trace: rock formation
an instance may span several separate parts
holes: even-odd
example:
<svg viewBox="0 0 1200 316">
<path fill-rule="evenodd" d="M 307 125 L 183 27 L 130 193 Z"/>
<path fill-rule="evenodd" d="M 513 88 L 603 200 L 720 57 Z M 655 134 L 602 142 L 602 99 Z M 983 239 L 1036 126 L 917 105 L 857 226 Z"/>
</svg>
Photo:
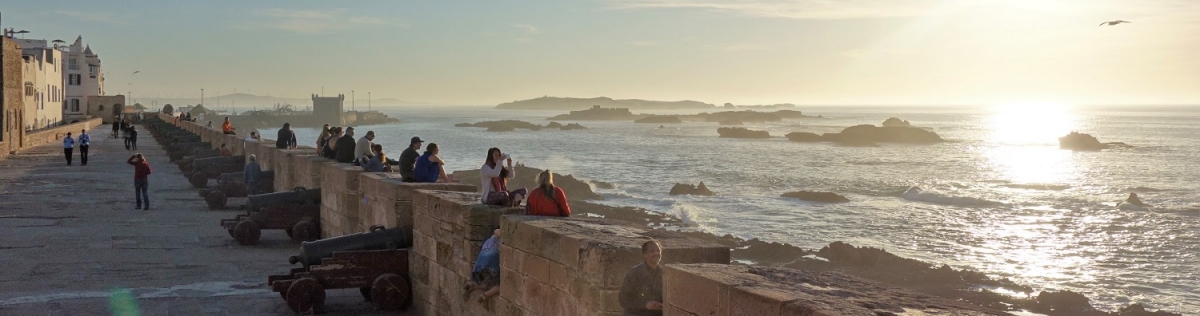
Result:
<svg viewBox="0 0 1200 316">
<path fill-rule="evenodd" d="M 596 106 L 590 109 L 576 111 L 572 111 L 568 114 L 564 114 L 548 118 L 548 120 L 629 120 L 637 118 L 632 114 L 628 108 L 603 108 L 599 106 Z"/>
<path fill-rule="evenodd" d="M 486 128 L 490 131 L 510 131 L 518 129 L 540 130 L 542 126 L 518 120 L 503 120 L 499 121 L 486 121 L 475 123 L 463 123 L 455 124 L 456 127 L 471 127 Z"/>
<path fill-rule="evenodd" d="M 769 138 L 770 136 L 768 132 L 764 131 L 756 131 L 738 127 L 722 127 L 717 130 L 720 136 L 720 137 L 733 138 Z"/>
<path fill-rule="evenodd" d="M 561 123 L 555 122 L 551 122 L 545 126 L 548 128 L 561 128 L 563 125 Z"/>
<path fill-rule="evenodd" d="M 669 193 L 671 195 L 691 195 L 714 196 L 715 194 L 705 186 L 702 180 L 699 184 L 694 186 L 690 184 L 676 183 L 672 188 Z"/>
<path fill-rule="evenodd" d="M 824 138 L 820 135 L 814 133 L 806 132 L 793 132 L 786 135 L 786 136 L 790 141 L 799 142 L 819 142 L 824 141 Z"/>
<path fill-rule="evenodd" d="M 827 203 L 839 203 L 850 202 L 850 200 L 845 197 L 835 193 L 829 192 L 801 191 L 797 191 L 793 192 L 788 192 L 781 195 L 783 197 L 794 198 L 807 201 Z"/>
<path fill-rule="evenodd" d="M 1067 135 L 1059 138 L 1060 148 L 1078 151 L 1097 151 L 1109 148 L 1109 145 L 1101 143 L 1096 137 L 1088 134 L 1076 132 L 1074 131 Z"/>
<path fill-rule="evenodd" d="M 894 117 L 890 117 L 884 121 L 881 125 L 884 127 L 913 127 L 908 121 L 904 120 Z"/>
<path fill-rule="evenodd" d="M 726 120 L 723 120 L 717 123 L 720 125 L 735 125 L 739 126 L 744 124 L 744 122 L 740 120 L 736 119 L 730 119 Z"/>
<path fill-rule="evenodd" d="M 638 119 L 633 122 L 636 123 L 645 123 L 668 124 L 675 124 L 682 123 L 682 120 L 678 116 L 670 115 L 653 115 Z"/>
<path fill-rule="evenodd" d="M 569 123 L 571 124 L 564 125 L 558 128 L 561 130 L 572 130 L 587 129 L 587 128 L 577 123 Z"/>
</svg>

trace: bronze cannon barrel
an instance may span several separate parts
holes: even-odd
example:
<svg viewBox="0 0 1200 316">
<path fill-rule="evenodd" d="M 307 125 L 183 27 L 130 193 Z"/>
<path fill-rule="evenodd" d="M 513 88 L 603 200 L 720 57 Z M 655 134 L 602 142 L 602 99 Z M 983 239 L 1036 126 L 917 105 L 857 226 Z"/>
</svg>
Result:
<svg viewBox="0 0 1200 316">
<path fill-rule="evenodd" d="M 310 189 L 298 188 L 290 191 L 261 194 L 248 196 L 246 203 L 246 209 L 249 211 L 257 211 L 269 205 L 276 204 L 319 204 L 321 201 L 321 189 Z"/>
<path fill-rule="evenodd" d="M 302 243 L 300 253 L 289 258 L 290 264 L 301 263 L 307 268 L 312 265 L 319 265 L 322 259 L 332 256 L 334 252 L 345 251 L 395 249 L 408 248 L 412 247 L 411 232 L 399 227 L 387 229 L 377 225 L 371 227 L 370 231 L 366 232 L 346 235 Z"/>
</svg>

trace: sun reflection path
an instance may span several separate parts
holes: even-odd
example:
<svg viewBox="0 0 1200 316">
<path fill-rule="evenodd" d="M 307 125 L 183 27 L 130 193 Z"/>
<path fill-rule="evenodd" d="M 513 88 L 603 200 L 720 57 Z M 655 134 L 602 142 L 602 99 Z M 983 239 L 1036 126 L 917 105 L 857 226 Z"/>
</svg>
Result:
<svg viewBox="0 0 1200 316">
<path fill-rule="evenodd" d="M 1058 138 L 1079 127 L 1078 118 L 1066 105 L 1039 103 L 1016 103 L 997 106 L 993 108 L 993 114 L 987 120 L 990 130 L 988 144 L 983 147 L 986 165 L 980 167 L 997 171 L 1000 179 L 1015 183 L 1064 184 L 1077 179 L 1080 172 L 1077 159 L 1070 151 L 1060 150 L 1057 145 Z"/>
</svg>

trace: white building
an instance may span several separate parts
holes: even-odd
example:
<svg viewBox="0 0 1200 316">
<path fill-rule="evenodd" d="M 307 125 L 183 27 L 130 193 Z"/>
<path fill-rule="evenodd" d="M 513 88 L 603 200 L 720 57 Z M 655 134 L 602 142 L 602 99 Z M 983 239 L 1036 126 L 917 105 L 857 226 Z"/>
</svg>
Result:
<svg viewBox="0 0 1200 316">
<path fill-rule="evenodd" d="M 24 88 L 25 120 L 25 130 L 34 130 L 56 125 L 63 121 L 63 108 L 66 92 L 64 88 L 63 61 L 63 52 L 54 47 L 48 47 L 45 40 L 13 39 L 22 46 Z"/>
<path fill-rule="evenodd" d="M 104 79 L 100 59 L 90 48 L 82 43 L 81 35 L 73 44 L 69 46 L 64 57 L 66 61 L 63 73 L 65 77 L 66 94 L 63 110 L 64 119 L 68 121 L 85 118 L 88 111 L 88 96 L 104 96 Z"/>
</svg>

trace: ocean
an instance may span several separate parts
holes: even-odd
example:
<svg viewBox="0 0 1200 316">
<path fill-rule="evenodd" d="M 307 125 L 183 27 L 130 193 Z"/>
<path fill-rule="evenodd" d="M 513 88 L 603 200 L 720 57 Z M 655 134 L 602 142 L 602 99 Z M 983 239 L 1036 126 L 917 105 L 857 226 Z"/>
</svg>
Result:
<svg viewBox="0 0 1200 316">
<path fill-rule="evenodd" d="M 523 164 L 615 184 L 615 189 L 598 189 L 607 205 L 639 207 L 674 215 L 698 230 L 787 243 L 814 250 L 834 241 L 881 248 L 905 257 L 976 270 L 1044 290 L 1072 290 L 1086 295 L 1098 309 L 1114 310 L 1134 302 L 1185 314 L 1200 314 L 1200 163 L 1200 106 L 1151 107 L 1145 106 L 1075 108 L 1042 105 L 993 107 L 799 107 L 795 109 L 825 118 L 746 124 L 746 128 L 770 131 L 772 139 L 719 139 L 715 123 L 651 124 L 611 121 L 579 121 L 589 129 L 498 132 L 453 127 L 456 123 L 511 119 L 547 124 L 546 118 L 566 111 L 505 111 L 484 107 L 409 108 L 384 110 L 402 123 L 357 127 L 359 136 L 372 129 L 390 157 L 397 158 L 413 135 L 439 144 L 449 171 L 479 168 L 489 147 L 498 147 Z M 793 131 L 834 132 L 856 124 L 878 124 L 893 115 L 932 130 L 949 142 L 933 145 L 883 145 L 879 147 L 847 147 L 830 144 L 789 142 L 783 135 Z M 1104 142 L 1124 142 L 1134 147 L 1092 152 L 1060 150 L 1056 139 L 1071 131 L 1090 133 Z M 820 204 L 779 197 L 781 193 L 799 190 L 832 191 L 849 197 L 849 204 Z M 696 183 L 702 181 L 718 196 L 668 196 L 673 183 Z M 1116 205 L 1133 191 L 1153 208 L 1121 208 Z M 302 145 L 314 146 L 317 129 L 296 129 Z M 700 111 L 639 111 L 633 113 L 688 114 Z M 274 130 L 262 130 L 270 138 Z"/>
</svg>

